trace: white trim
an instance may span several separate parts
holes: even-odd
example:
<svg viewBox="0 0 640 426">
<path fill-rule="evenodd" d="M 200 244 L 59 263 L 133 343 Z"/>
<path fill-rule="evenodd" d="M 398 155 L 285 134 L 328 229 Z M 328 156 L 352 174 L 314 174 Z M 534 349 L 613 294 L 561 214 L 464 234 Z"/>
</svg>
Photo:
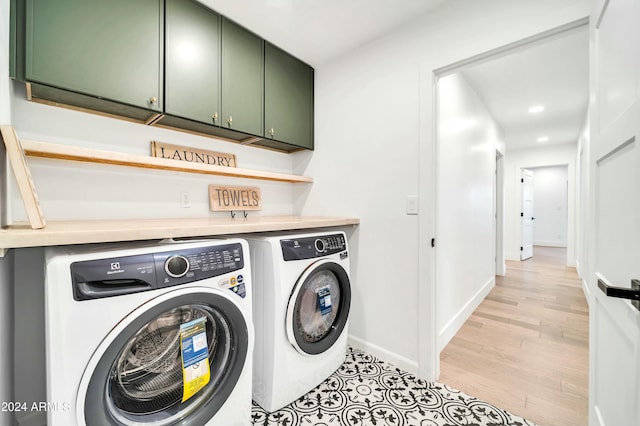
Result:
<svg viewBox="0 0 640 426">
<path fill-rule="evenodd" d="M 586 300 L 588 306 L 590 307 L 590 303 L 591 293 L 588 284 L 586 280 L 582 279 L 581 281 L 583 293 L 584 293 Z"/>
<path fill-rule="evenodd" d="M 389 363 L 414 375 L 418 375 L 419 369 L 418 362 L 405 357 L 396 353 L 387 350 L 381 347 L 351 335 L 348 335 L 347 341 L 349 345 L 364 351 L 384 361 Z"/>
<path fill-rule="evenodd" d="M 439 354 L 451 340 L 467 320 L 495 286 L 495 276 L 489 279 L 479 290 L 451 320 L 439 331 L 438 340 L 438 352 Z"/>
<path fill-rule="evenodd" d="M 563 241 L 550 241 L 538 240 L 534 240 L 534 246 L 553 247 L 563 248 L 567 248 L 567 243 Z"/>
</svg>

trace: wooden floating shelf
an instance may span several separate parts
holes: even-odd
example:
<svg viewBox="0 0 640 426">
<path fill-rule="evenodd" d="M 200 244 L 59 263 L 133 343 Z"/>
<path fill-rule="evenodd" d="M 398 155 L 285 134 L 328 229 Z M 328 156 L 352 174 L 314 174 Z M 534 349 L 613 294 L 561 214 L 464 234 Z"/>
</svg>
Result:
<svg viewBox="0 0 640 426">
<path fill-rule="evenodd" d="M 12 126 L 0 126 L 0 135 L 4 142 L 27 212 L 29 223 L 10 225 L 0 230 L 0 257 L 8 250 L 14 248 L 163 239 L 168 238 L 220 236 L 260 232 L 298 230 L 353 225 L 359 225 L 359 219 L 339 217 L 270 216 L 259 216 L 235 219 L 231 217 L 174 219 L 133 219 L 45 222 L 25 156 L 107 164 L 152 169 L 294 183 L 313 183 L 311 177 L 184 162 L 161 158 L 19 139 Z"/>
<path fill-rule="evenodd" d="M 313 183 L 312 177 L 229 167 L 226 167 L 196 163 L 191 163 L 154 157 L 65 145 L 21 139 L 21 144 L 26 156 L 105 164 L 182 172 L 214 175 L 231 177 L 297 183 Z"/>
<path fill-rule="evenodd" d="M 272 216 L 271 216 L 251 216 L 247 218 L 205 218 L 109 220 L 83 221 L 48 221 L 44 229 L 32 229 L 28 224 L 11 226 L 0 230 L 0 251 L 14 248 L 129 241 L 187 237 L 204 237 L 220 235 L 235 235 L 247 233 L 295 230 L 355 225 L 359 225 L 359 219 L 339 217 Z"/>
</svg>

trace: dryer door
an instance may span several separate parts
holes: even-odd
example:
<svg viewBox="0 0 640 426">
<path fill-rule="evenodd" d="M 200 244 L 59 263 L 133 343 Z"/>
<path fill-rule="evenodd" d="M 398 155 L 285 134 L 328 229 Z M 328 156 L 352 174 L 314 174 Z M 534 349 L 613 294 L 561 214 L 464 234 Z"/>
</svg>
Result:
<svg viewBox="0 0 640 426">
<path fill-rule="evenodd" d="M 327 351 L 338 339 L 342 333 L 347 323 L 349 313 L 351 297 L 351 288 L 348 274 L 341 265 L 328 259 L 324 259 L 310 265 L 300 277 L 293 290 L 287 309 L 286 324 L 287 334 L 290 342 L 300 353 L 314 355 Z"/>
<path fill-rule="evenodd" d="M 143 425 L 206 424 L 223 405 L 236 385 L 245 363 L 251 346 L 250 327 L 237 305 L 226 295 L 204 288 L 192 288 L 173 291 L 160 296 L 140 306 L 120 323 L 105 339 L 96 351 L 83 376 L 77 403 L 78 417 L 88 425 Z M 210 376 L 210 382 L 183 403 L 183 362 L 180 325 L 204 317 Z M 200 348 L 204 341 L 201 331 L 199 336 Z"/>
</svg>

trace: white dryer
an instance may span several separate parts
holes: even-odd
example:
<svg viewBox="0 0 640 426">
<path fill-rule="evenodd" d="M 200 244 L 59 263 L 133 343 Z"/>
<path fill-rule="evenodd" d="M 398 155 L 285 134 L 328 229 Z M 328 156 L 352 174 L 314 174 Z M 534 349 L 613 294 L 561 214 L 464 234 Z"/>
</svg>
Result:
<svg viewBox="0 0 640 426">
<path fill-rule="evenodd" d="M 209 240 L 118 246 L 85 246 L 52 248 L 46 251 L 45 301 L 48 419 L 48 426 L 97 425 L 249 425 L 251 412 L 251 379 L 253 340 L 251 278 L 247 243 L 241 239 L 223 241 Z"/>
<path fill-rule="evenodd" d="M 351 298 L 351 291 L 349 271 L 349 257 L 346 234 L 334 231 L 305 234 L 271 235 L 258 235 L 246 237 L 250 247 L 254 287 L 254 318 L 256 329 L 254 357 L 253 400 L 269 412 L 277 410 L 299 398 L 318 385 L 336 371 L 344 361 L 347 347 L 347 329 Z"/>
</svg>

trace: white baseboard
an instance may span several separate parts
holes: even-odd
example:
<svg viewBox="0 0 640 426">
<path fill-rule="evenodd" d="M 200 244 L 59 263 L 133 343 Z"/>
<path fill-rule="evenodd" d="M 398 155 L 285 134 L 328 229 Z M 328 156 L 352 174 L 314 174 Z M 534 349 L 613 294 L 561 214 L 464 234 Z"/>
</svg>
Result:
<svg viewBox="0 0 640 426">
<path fill-rule="evenodd" d="M 439 332 L 438 341 L 438 352 L 439 354 L 455 335 L 470 316 L 495 286 L 495 276 L 489 279 L 479 290 Z"/>
<path fill-rule="evenodd" d="M 46 412 L 42 411 L 37 412 L 32 412 L 24 416 L 20 417 L 16 417 L 15 420 L 17 426 L 47 426 L 47 417 Z"/>
<path fill-rule="evenodd" d="M 520 261 L 520 252 L 505 252 L 505 260 L 514 261 Z"/>
<path fill-rule="evenodd" d="M 348 344 L 353 347 L 364 351 L 376 357 L 397 367 L 417 376 L 419 373 L 419 367 L 418 362 L 405 357 L 359 338 L 348 334 Z"/>
<path fill-rule="evenodd" d="M 566 248 L 567 246 L 566 242 L 560 241 L 552 241 L 538 240 L 533 242 L 534 247 L 535 246 L 554 247 Z"/>
<path fill-rule="evenodd" d="M 589 287 L 587 283 L 583 278 L 582 281 L 582 288 L 588 305 L 590 305 L 590 291 Z"/>
</svg>

